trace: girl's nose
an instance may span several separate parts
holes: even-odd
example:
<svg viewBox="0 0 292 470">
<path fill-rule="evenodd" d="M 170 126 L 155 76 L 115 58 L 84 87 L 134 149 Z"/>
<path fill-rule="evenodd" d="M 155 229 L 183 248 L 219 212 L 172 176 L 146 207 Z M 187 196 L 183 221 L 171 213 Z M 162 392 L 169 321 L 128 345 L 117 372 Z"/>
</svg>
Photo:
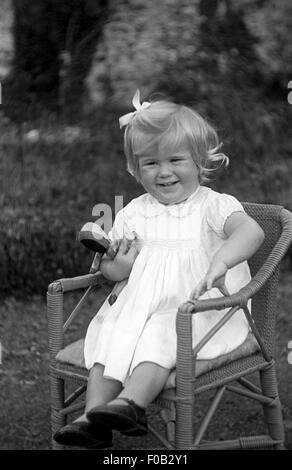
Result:
<svg viewBox="0 0 292 470">
<path fill-rule="evenodd" d="M 172 174 L 172 170 L 171 165 L 170 165 L 167 163 L 161 163 L 159 167 L 159 176 L 162 177 L 168 176 Z"/>
</svg>

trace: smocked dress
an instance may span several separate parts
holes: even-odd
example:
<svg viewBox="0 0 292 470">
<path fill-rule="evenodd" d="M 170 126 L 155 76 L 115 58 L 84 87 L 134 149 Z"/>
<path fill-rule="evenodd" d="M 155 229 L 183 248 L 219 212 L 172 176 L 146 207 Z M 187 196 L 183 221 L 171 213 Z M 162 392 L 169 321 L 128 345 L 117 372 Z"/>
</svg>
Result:
<svg viewBox="0 0 292 470">
<path fill-rule="evenodd" d="M 226 219 L 234 212 L 244 210 L 239 201 L 232 196 L 216 192 L 207 187 L 201 186 L 184 202 L 173 205 L 163 205 L 148 193 L 134 199 L 125 207 L 118 212 L 112 230 L 109 234 L 110 239 L 133 238 L 133 231 L 138 235 L 137 246 L 139 253 L 135 261 L 127 284 L 111 307 L 107 298 L 99 311 L 89 325 L 85 340 L 84 354 L 86 367 L 90 369 L 95 363 L 105 365 L 104 376 L 118 380 L 124 383 L 137 365 L 143 362 L 153 362 L 171 370 L 175 367 L 176 353 L 176 328 L 175 324 L 178 307 L 189 298 L 191 291 L 207 272 L 213 256 L 227 239 L 223 230 Z M 211 359 L 233 350 L 246 340 L 249 329 L 243 310 L 239 310 L 215 335 L 199 352 L 198 359 Z M 227 310 L 213 311 L 193 315 L 193 345 L 197 344 L 200 340 L 226 312 Z M 250 274 L 247 262 L 243 262 L 226 272 L 226 286 L 231 295 L 250 281 Z M 214 298 L 222 295 L 216 287 L 199 298 Z"/>
</svg>

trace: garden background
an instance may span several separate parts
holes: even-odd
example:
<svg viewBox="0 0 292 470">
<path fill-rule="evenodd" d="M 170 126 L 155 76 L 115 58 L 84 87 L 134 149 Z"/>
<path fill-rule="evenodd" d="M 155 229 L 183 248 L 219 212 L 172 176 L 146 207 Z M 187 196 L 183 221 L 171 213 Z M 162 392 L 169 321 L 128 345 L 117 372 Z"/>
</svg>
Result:
<svg viewBox="0 0 292 470">
<path fill-rule="evenodd" d="M 210 185 L 213 189 L 232 194 L 241 200 L 279 204 L 292 210 L 291 107 L 289 103 L 289 82 L 292 76 L 291 46 L 292 42 L 292 3 L 288 0 L 160 0 L 62 0 L 0 0 L 0 79 L 2 87 L 2 103 L 0 107 L 0 288 L 2 301 L 0 307 L 0 335 L 2 346 L 2 364 L 0 370 L 0 390 L 1 408 L 0 449 L 46 449 L 50 448 L 48 369 L 45 299 L 47 285 L 55 279 L 88 272 L 93 256 L 76 241 L 76 233 L 86 221 L 94 220 L 91 209 L 98 203 L 107 203 L 114 209 L 115 196 L 123 196 L 124 205 L 144 191 L 126 171 L 118 120 L 119 115 L 132 110 L 131 99 L 136 89 L 140 88 L 143 100 L 156 93 L 161 93 L 174 100 L 194 107 L 215 125 L 231 163 Z M 290 442 L 292 406 L 292 367 L 288 362 L 288 343 L 291 339 L 291 250 L 283 262 L 279 303 L 277 355 L 281 396 L 289 446 Z M 229 419 L 231 400 L 226 402 L 220 421 L 223 434 L 245 425 L 257 433 L 261 425 L 261 410 L 238 400 L 238 415 L 235 425 Z M 152 448 L 153 442 L 150 437 L 135 440 L 116 436 L 115 448 Z"/>
</svg>

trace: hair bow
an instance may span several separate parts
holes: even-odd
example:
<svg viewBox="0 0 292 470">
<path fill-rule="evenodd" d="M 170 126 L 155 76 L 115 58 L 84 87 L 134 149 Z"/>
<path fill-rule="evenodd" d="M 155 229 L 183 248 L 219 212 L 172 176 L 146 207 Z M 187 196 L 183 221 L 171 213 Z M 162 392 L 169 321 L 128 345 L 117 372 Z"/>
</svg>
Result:
<svg viewBox="0 0 292 470">
<path fill-rule="evenodd" d="M 140 93 L 139 89 L 137 89 L 134 96 L 132 100 L 132 103 L 136 111 L 128 113 L 120 117 L 119 120 L 120 128 L 121 128 L 127 125 L 133 118 L 137 113 L 142 111 L 143 109 L 147 109 L 151 104 L 152 103 L 146 101 L 141 104 L 140 101 Z"/>
</svg>

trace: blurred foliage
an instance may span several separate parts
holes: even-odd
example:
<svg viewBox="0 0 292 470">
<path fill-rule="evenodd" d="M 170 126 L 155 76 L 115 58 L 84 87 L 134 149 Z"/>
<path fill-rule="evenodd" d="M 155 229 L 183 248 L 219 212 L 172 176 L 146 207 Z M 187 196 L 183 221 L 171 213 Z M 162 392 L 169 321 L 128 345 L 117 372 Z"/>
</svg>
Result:
<svg viewBox="0 0 292 470">
<path fill-rule="evenodd" d="M 80 123 L 80 127 L 66 126 L 56 120 L 56 116 L 50 115 L 45 119 L 43 114 L 43 121 L 38 123 L 38 129 L 32 127 L 32 122 L 20 125 L 9 122 L 5 119 L 0 120 L 0 211 L 0 253 L 1 262 L 0 269 L 0 291 L 4 294 L 22 295 L 45 291 L 48 284 L 54 279 L 88 272 L 94 255 L 76 240 L 77 234 L 85 222 L 93 220 L 92 209 L 99 202 L 106 203 L 112 207 L 114 220 L 114 195 L 124 195 L 124 205 L 128 203 L 132 194 L 138 194 L 142 191 L 126 171 L 120 135 L 113 136 L 108 124 L 117 118 L 112 116 L 100 123 L 85 121 Z M 123 192 L 127 187 L 127 195 Z"/>
<path fill-rule="evenodd" d="M 291 70 L 291 0 L 241 0 L 236 2 L 229 0 L 164 0 L 160 3 L 153 0 L 146 2 L 139 0 L 119 0 L 111 3 L 110 17 L 104 26 L 101 40 L 99 41 L 87 82 L 91 99 L 98 105 L 105 104 L 110 100 L 113 104 L 121 103 L 127 106 L 137 86 L 147 94 L 154 92 L 167 86 L 167 91 L 171 90 L 176 99 L 193 100 L 195 95 L 200 102 L 202 96 L 207 96 L 212 84 L 235 88 L 253 87 L 260 88 L 268 95 L 273 94 L 281 99 L 286 92 Z"/>
<path fill-rule="evenodd" d="M 292 63 L 291 59 L 292 43 L 291 31 L 292 5 L 290 0 L 281 0 L 277 2 L 261 0 L 243 0 L 239 2 L 231 2 L 223 0 L 200 2 L 198 10 L 200 21 L 196 20 L 199 26 L 199 31 L 189 29 L 191 35 L 179 46 L 186 49 L 188 45 L 195 45 L 196 49 L 181 53 L 175 63 L 168 62 L 162 75 L 159 88 L 166 90 L 177 99 L 190 102 L 201 102 L 204 98 L 212 102 L 214 92 L 218 94 L 223 90 L 233 90 L 235 94 L 244 90 L 247 97 L 251 92 L 259 91 L 260 97 L 277 98 L 283 100 L 287 94 L 288 81 L 292 71 Z"/>
<path fill-rule="evenodd" d="M 261 1 L 245 0 L 237 3 L 237 7 L 240 11 L 245 20 L 249 30 L 257 40 L 255 46 L 255 50 L 260 61 L 260 68 L 266 80 L 272 83 L 276 82 L 286 89 L 287 85 L 287 79 L 291 77 L 292 69 L 291 53 L 292 35 L 292 4 L 290 0 L 277 0 Z"/>
<path fill-rule="evenodd" d="M 224 151 L 231 158 L 228 170 L 221 170 L 211 186 L 216 190 L 233 194 L 241 200 L 280 204 L 292 209 L 291 170 L 291 108 L 287 101 L 287 87 L 291 64 L 288 60 L 291 48 L 289 22 L 290 2 L 286 0 L 276 2 L 263 0 L 233 2 L 226 0 L 167 0 L 158 4 L 158 11 L 144 12 L 158 2 L 125 0 L 107 3 L 86 0 L 42 1 L 15 0 L 16 21 L 15 25 L 16 49 L 14 68 L 5 91 L 11 97 L 0 118 L 0 208 L 1 292 L 27 294 L 45 290 L 48 283 L 54 279 L 88 272 L 93 255 L 76 241 L 76 234 L 84 223 L 93 219 L 90 211 L 96 203 L 108 203 L 114 209 L 114 196 L 123 195 L 125 204 L 144 191 L 127 172 L 122 147 L 122 134 L 118 128 L 118 116 L 132 110 L 123 106 L 124 101 L 130 102 L 129 88 L 142 84 L 142 99 L 147 98 L 146 93 L 161 92 L 178 102 L 192 105 L 215 125 L 224 144 Z M 95 39 L 95 21 L 99 36 L 101 25 L 100 7 L 108 11 L 102 13 L 104 34 L 97 37 L 103 52 L 97 56 L 103 75 L 99 90 L 103 90 L 105 101 L 103 105 L 85 112 L 80 103 L 82 96 L 79 86 L 87 73 Z M 71 53 L 62 57 L 65 63 L 69 56 L 68 70 L 58 61 L 63 50 Z M 106 100 L 111 95 L 124 96 L 124 100 Z M 59 107 L 60 113 L 51 111 Z M 73 2 L 77 9 L 70 9 Z M 110 21 L 103 21 L 107 14 Z"/>
</svg>

